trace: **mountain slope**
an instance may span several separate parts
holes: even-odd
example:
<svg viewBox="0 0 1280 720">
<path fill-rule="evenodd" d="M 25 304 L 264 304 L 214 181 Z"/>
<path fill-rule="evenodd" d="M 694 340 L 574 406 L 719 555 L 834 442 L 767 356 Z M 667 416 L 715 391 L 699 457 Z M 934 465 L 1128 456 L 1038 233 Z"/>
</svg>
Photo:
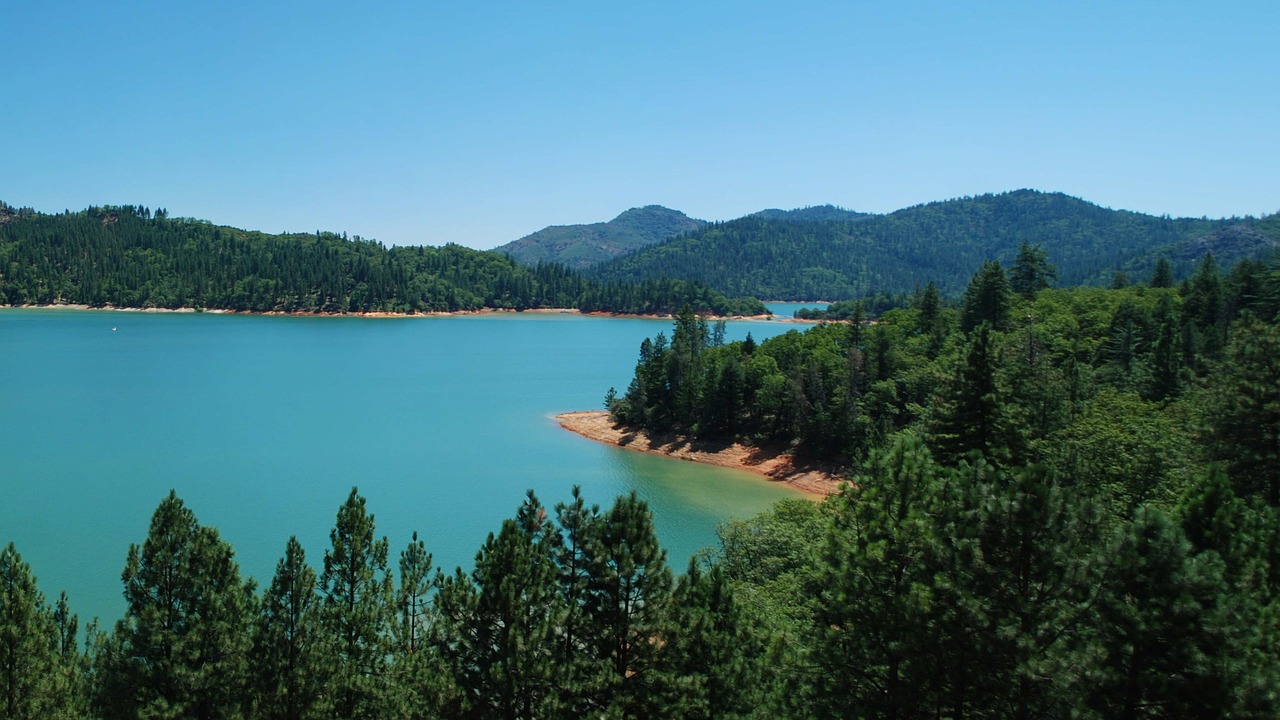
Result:
<svg viewBox="0 0 1280 720">
<path fill-rule="evenodd" d="M 1213 251 L 1224 268 L 1244 257 L 1258 257 L 1280 246 L 1280 231 L 1274 218 L 1218 220 L 1160 218 L 1127 211 L 1110 210 L 1064 194 L 1021 190 L 918 205 L 886 215 L 827 221 L 782 220 L 756 215 L 718 224 L 593 268 L 588 274 L 607 281 L 626 281 L 665 276 L 698 281 L 725 293 L 775 299 L 840 299 L 905 292 L 933 280 L 945 294 L 959 294 L 981 262 L 993 258 L 1010 263 L 1023 241 L 1043 246 L 1057 270 L 1060 285 L 1107 283 L 1116 270 L 1125 270 L 1134 280 L 1147 277 L 1159 256 L 1168 256 L 1177 275 L 1185 275 L 1204 252 Z"/>
<path fill-rule="evenodd" d="M 681 212 L 657 205 L 629 209 L 609 222 L 548 227 L 494 249 L 522 263 L 531 265 L 540 262 L 553 262 L 577 269 L 588 267 L 702 227 L 706 222 L 690 218 Z"/>
</svg>

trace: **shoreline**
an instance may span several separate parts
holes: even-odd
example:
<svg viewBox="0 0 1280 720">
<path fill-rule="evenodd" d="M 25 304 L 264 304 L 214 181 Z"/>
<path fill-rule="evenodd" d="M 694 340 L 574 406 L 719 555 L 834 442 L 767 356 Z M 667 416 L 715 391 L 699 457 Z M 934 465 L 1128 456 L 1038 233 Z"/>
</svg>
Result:
<svg viewBox="0 0 1280 720">
<path fill-rule="evenodd" d="M 172 308 L 104 306 L 95 307 L 86 304 L 70 303 L 53 303 L 49 304 L 0 305 L 0 309 L 30 310 L 67 310 L 101 312 L 164 314 L 201 314 L 301 317 L 419 318 L 424 317 L 444 317 L 479 314 L 502 313 L 562 314 L 584 314 L 573 308 L 539 308 L 520 311 L 502 308 L 484 308 L 476 310 L 405 312 L 377 311 L 359 312 L 301 312 L 238 310 L 219 308 L 198 308 L 192 307 Z"/>
<path fill-rule="evenodd" d="M 53 304 L 0 305 L 0 310 L 64 310 L 105 312 L 164 314 L 168 313 L 295 317 L 348 317 L 371 318 L 432 318 L 490 314 L 572 314 L 586 317 L 660 319 L 673 319 L 672 314 L 636 314 L 599 311 L 584 312 L 576 308 L 533 308 L 522 310 L 506 308 L 484 308 L 473 310 L 406 312 L 374 311 L 364 312 L 306 312 L 262 311 L 188 307 L 178 308 L 150 308 L 107 306 L 92 307 L 86 304 L 70 303 L 51 303 Z M 716 317 L 715 319 L 739 321 L 767 321 L 776 316 L 769 315 Z"/>
<path fill-rule="evenodd" d="M 642 431 L 627 430 L 615 426 L 607 411 L 576 411 L 563 413 L 554 416 L 561 427 L 591 440 L 639 452 L 751 472 L 790 486 L 815 500 L 819 500 L 837 492 L 846 479 L 819 469 L 796 467 L 788 453 L 744 446 L 740 444 L 704 443 L 677 437 L 654 438 Z"/>
</svg>

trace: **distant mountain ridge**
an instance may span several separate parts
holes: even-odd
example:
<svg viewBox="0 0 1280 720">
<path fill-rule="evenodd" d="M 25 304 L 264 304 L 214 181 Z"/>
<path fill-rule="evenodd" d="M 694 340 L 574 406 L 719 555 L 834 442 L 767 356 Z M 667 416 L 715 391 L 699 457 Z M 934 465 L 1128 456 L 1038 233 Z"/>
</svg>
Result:
<svg viewBox="0 0 1280 720">
<path fill-rule="evenodd" d="M 748 216 L 771 220 L 796 221 L 841 221 L 854 220 L 875 217 L 873 213 L 863 213 L 828 204 L 787 210 L 775 209 L 771 208 L 759 211 Z"/>
<path fill-rule="evenodd" d="M 628 209 L 609 222 L 555 226 L 548 227 L 494 249 L 524 264 L 533 265 L 539 262 L 556 263 L 575 269 L 586 268 L 642 248 L 703 227 L 707 221 L 690 218 L 682 212 L 656 205 Z"/>
<path fill-rule="evenodd" d="M 884 215 L 840 214 L 827 206 L 793 212 L 767 211 L 700 229 L 591 268 L 588 275 L 604 281 L 637 281 L 661 276 L 696 281 L 729 295 L 801 300 L 840 300 L 879 294 L 896 295 L 933 281 L 945 294 L 958 295 L 981 263 L 991 258 L 1010 263 L 1023 241 L 1043 246 L 1057 270 L 1060 285 L 1105 284 L 1120 270 L 1136 281 L 1146 279 L 1160 257 L 1168 257 L 1176 276 L 1187 276 L 1197 259 L 1211 251 L 1224 269 L 1241 259 L 1263 257 L 1280 249 L 1280 214 L 1259 218 L 1204 219 L 1159 217 L 1123 210 L 1112 210 L 1065 194 L 1023 190 L 921 204 Z"/>
</svg>

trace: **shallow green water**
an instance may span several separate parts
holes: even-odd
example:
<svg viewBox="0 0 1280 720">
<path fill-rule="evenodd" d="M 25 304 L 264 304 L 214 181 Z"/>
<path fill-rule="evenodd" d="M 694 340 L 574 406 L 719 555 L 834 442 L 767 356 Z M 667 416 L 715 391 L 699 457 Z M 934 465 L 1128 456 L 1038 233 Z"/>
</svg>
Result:
<svg viewBox="0 0 1280 720">
<path fill-rule="evenodd" d="M 441 567 L 469 566 L 484 537 L 512 514 L 530 487 L 549 506 L 566 499 L 576 483 L 589 501 L 604 505 L 633 488 L 650 503 L 673 567 L 680 571 L 693 551 L 715 543 L 714 526 L 728 518 L 749 516 L 794 492 L 753 475 L 625 451 L 586 440 L 559 428 L 551 416 L 563 411 L 600 408 L 608 387 L 626 388 L 643 338 L 671 329 L 668 321 L 525 314 L 403 319 L 261 317 L 0 309 L 0 543 L 15 541 L 50 598 L 65 589 L 81 618 L 115 619 L 123 609 L 119 576 L 129 544 L 143 540 L 152 510 L 173 487 L 205 524 L 216 526 L 235 548 L 244 572 L 267 584 L 289 536 L 296 533 L 318 568 L 338 506 L 357 485 L 397 556 L 417 529 Z M 728 339 L 763 338 L 793 329 L 782 322 L 730 324 Z"/>
</svg>

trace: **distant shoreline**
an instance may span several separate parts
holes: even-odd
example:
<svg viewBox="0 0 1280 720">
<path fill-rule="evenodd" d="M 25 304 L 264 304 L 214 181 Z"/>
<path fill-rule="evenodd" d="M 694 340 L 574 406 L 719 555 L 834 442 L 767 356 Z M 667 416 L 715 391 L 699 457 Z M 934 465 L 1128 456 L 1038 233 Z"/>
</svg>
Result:
<svg viewBox="0 0 1280 720">
<path fill-rule="evenodd" d="M 789 453 L 744 446 L 740 444 L 712 444 L 675 437 L 652 438 L 648 433 L 617 427 L 606 411 L 578 411 L 559 414 L 554 417 L 563 428 L 592 440 L 631 450 L 723 467 L 748 471 L 788 485 L 815 499 L 820 499 L 835 493 L 846 480 L 842 477 L 824 470 L 796 467 Z"/>
<path fill-rule="evenodd" d="M 0 309 L 43 309 L 165 314 L 165 313 L 194 314 L 200 313 L 232 315 L 300 317 L 416 318 L 441 317 L 505 313 L 520 314 L 572 314 L 593 317 L 610 317 L 656 319 L 672 319 L 672 314 L 639 314 L 598 311 L 584 312 L 575 308 L 533 308 L 521 310 L 506 308 L 485 308 L 474 310 L 403 312 L 371 311 L 367 312 L 297 312 L 242 310 L 186 307 L 180 308 L 147 308 L 106 306 L 94 307 L 86 304 L 68 303 L 0 305 Z M 769 315 L 715 317 L 715 319 L 742 321 L 766 321 L 777 316 Z"/>
</svg>

